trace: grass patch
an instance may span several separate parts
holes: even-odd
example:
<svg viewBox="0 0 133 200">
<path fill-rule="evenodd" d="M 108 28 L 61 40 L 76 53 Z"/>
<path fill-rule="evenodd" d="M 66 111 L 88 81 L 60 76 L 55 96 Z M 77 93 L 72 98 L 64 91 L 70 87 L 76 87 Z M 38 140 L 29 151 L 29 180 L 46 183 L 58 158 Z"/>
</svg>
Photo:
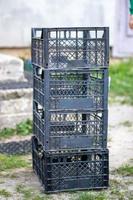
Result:
<svg viewBox="0 0 133 200">
<path fill-rule="evenodd" d="M 28 160 L 26 161 L 27 160 L 22 157 L 24 156 L 10 155 L 0 154 L 0 171 L 4 171 L 6 170 L 18 168 L 29 167 L 30 165 L 30 163 L 28 163 Z"/>
<path fill-rule="evenodd" d="M 133 176 L 133 166 L 132 166 L 128 164 L 126 165 L 124 165 L 117 169 L 116 172 L 121 175 L 126 176 Z"/>
<path fill-rule="evenodd" d="M 125 192 L 120 190 L 119 188 L 112 188 L 111 191 L 110 195 L 111 193 L 111 197 L 113 195 L 114 198 L 118 199 L 119 198 L 121 200 L 125 200 Z"/>
<path fill-rule="evenodd" d="M 22 193 L 24 198 L 24 200 L 31 199 L 34 195 L 33 196 L 34 193 L 32 189 L 30 188 L 26 188 L 26 187 L 22 185 L 18 185 L 16 188 L 16 190 L 18 193 Z"/>
<path fill-rule="evenodd" d="M 124 181 L 115 179 L 111 179 L 110 182 L 110 189 L 109 193 L 112 198 L 113 196 L 112 200 L 113 199 L 125 200 L 125 198 L 127 195 L 127 191 L 126 190 Z"/>
<path fill-rule="evenodd" d="M 107 200 L 107 197 L 104 192 L 80 192 L 82 193 L 78 193 L 80 194 L 73 199 L 75 200 Z"/>
<path fill-rule="evenodd" d="M 9 138 L 16 135 L 21 136 L 26 136 L 31 134 L 32 132 L 32 120 L 28 119 L 27 120 L 18 124 L 17 124 L 15 128 L 4 128 L 4 129 L 0 131 L 0 139 L 4 138 L 6 138 L 4 139 Z"/>
<path fill-rule="evenodd" d="M 32 188 L 27 187 L 21 184 L 19 185 L 17 185 L 16 190 L 17 192 L 22 194 L 23 195 L 23 199 L 26 200 L 30 200 L 28 199 L 33 200 L 47 200 L 48 199 L 47 196 L 46 198 L 44 194 L 40 195 L 42 194 L 36 194 L 36 191 Z"/>
<path fill-rule="evenodd" d="M 0 196 L 2 196 L 6 198 L 13 196 L 11 194 L 11 193 L 4 189 L 0 189 Z"/>
<path fill-rule="evenodd" d="M 122 125 L 126 127 L 132 127 L 133 126 L 133 122 L 129 121 L 125 121 L 119 124 Z"/>
<path fill-rule="evenodd" d="M 0 180 L 0 184 L 6 183 L 5 182 Z"/>
<path fill-rule="evenodd" d="M 112 142 L 112 138 L 110 137 L 108 137 L 108 142 Z"/>
<path fill-rule="evenodd" d="M 112 187 L 115 186 L 115 187 L 119 185 L 120 185 L 120 181 L 119 181 L 116 179 L 112 179 L 111 178 L 110 183 Z"/>
<path fill-rule="evenodd" d="M 127 97 L 120 103 L 128 103 L 133 105 L 133 59 L 130 59 L 119 63 L 117 63 L 110 65 L 110 73 L 111 79 L 110 94 L 112 97 L 113 99 L 113 96 L 120 96 Z"/>
<path fill-rule="evenodd" d="M 45 198 L 39 195 L 36 195 L 36 196 L 31 199 L 34 200 L 48 200 L 48 198 Z"/>
</svg>

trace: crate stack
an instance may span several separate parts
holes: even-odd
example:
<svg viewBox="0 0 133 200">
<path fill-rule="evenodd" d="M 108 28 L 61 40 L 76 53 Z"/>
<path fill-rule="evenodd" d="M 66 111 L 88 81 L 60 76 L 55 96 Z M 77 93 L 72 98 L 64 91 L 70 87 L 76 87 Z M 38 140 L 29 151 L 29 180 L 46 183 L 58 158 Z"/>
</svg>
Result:
<svg viewBox="0 0 133 200">
<path fill-rule="evenodd" d="M 106 27 L 97 27 L 83 28 L 32 28 L 32 54 L 33 76 L 33 133 L 32 142 L 33 168 L 41 181 L 44 187 L 45 192 L 69 191 L 72 190 L 108 188 L 108 175 L 109 177 L 108 164 L 107 133 L 108 121 L 108 76 L 109 54 L 109 29 Z"/>
</svg>

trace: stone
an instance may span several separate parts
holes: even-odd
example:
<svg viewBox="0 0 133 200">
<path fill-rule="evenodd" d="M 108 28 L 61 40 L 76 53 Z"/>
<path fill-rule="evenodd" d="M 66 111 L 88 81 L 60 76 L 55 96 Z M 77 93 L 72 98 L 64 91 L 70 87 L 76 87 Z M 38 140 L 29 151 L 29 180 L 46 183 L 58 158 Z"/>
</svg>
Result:
<svg viewBox="0 0 133 200">
<path fill-rule="evenodd" d="M 32 92 L 33 92 L 32 88 L 23 88 L 25 89 L 20 89 L 4 90 L 0 90 L 0 129 L 2 129 L 8 127 L 14 127 L 19 123 L 26 120 L 27 119 L 32 119 Z"/>
<path fill-rule="evenodd" d="M 26 81 L 25 77 L 24 76 L 24 64 L 22 60 L 18 58 L 11 56 L 3 54 L 0 54 L 0 82 L 13 81 L 17 81 L 15 82 L 22 81 L 20 82 Z"/>
</svg>

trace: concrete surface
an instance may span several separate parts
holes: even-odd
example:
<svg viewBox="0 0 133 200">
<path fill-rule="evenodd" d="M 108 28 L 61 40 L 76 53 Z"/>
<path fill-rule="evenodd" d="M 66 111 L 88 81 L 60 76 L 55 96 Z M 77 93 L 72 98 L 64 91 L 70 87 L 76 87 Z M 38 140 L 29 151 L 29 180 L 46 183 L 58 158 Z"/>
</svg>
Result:
<svg viewBox="0 0 133 200">
<path fill-rule="evenodd" d="M 20 122 L 27 119 L 32 118 L 32 89 L 30 88 L 28 88 L 26 89 L 5 90 L 0 90 L 0 129 L 7 127 L 13 127 Z"/>
<path fill-rule="evenodd" d="M 26 81 L 26 79 L 24 77 L 24 65 L 22 60 L 18 58 L 11 56 L 3 54 L 0 54 L 0 82 L 11 81 Z"/>
</svg>

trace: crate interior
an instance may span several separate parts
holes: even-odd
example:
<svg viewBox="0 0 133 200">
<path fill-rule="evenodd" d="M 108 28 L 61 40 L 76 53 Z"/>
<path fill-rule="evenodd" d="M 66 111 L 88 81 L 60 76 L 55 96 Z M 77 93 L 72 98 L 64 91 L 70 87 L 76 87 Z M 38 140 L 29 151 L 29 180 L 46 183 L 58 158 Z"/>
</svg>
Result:
<svg viewBox="0 0 133 200">
<path fill-rule="evenodd" d="M 35 102 L 34 101 L 34 106 L 33 125 L 34 129 L 33 130 L 33 134 L 36 135 L 44 146 L 48 145 L 50 150 L 64 149 L 85 148 L 100 148 L 105 145 L 106 141 L 106 138 L 107 130 L 105 130 L 105 123 L 106 123 L 105 119 L 106 111 L 50 111 L 48 115 L 47 116 L 45 115 L 45 111 L 41 105 Z M 45 124 L 46 117 L 50 117 L 49 118 L 49 121 Z M 47 129 L 47 137 L 48 139 L 46 141 L 46 127 Z"/>
<path fill-rule="evenodd" d="M 91 28 L 73 28 L 41 29 L 34 29 L 33 31 L 32 44 L 32 53 L 33 63 L 36 64 L 47 67 L 52 68 L 73 68 L 77 67 L 96 66 L 107 66 L 108 64 L 108 39 L 109 41 L 108 34 L 108 28 L 104 27 L 98 28 L 89 27 Z"/>
<path fill-rule="evenodd" d="M 91 70 L 89 71 L 73 71 L 61 72 L 55 71 L 50 73 L 50 92 L 51 98 L 86 98 L 93 95 L 95 96 L 99 95 L 103 95 L 103 91 L 104 75 L 104 70 Z"/>
<path fill-rule="evenodd" d="M 49 98 L 49 108 L 52 109 L 70 109 L 68 108 L 78 109 L 80 105 L 80 107 L 84 107 L 86 109 L 93 108 L 103 108 L 104 100 L 105 95 L 108 96 L 106 95 L 108 94 L 104 94 L 105 90 L 108 86 L 108 79 L 107 74 L 105 69 L 93 70 L 89 70 L 89 69 L 84 71 L 80 70 L 70 71 L 60 71 L 56 70 L 50 71 L 46 73 L 42 68 L 38 67 L 34 67 L 34 97 L 37 101 L 43 105 L 45 104 L 45 94 L 47 94 L 47 98 Z M 46 76 L 48 77 L 46 80 Z"/>
</svg>

